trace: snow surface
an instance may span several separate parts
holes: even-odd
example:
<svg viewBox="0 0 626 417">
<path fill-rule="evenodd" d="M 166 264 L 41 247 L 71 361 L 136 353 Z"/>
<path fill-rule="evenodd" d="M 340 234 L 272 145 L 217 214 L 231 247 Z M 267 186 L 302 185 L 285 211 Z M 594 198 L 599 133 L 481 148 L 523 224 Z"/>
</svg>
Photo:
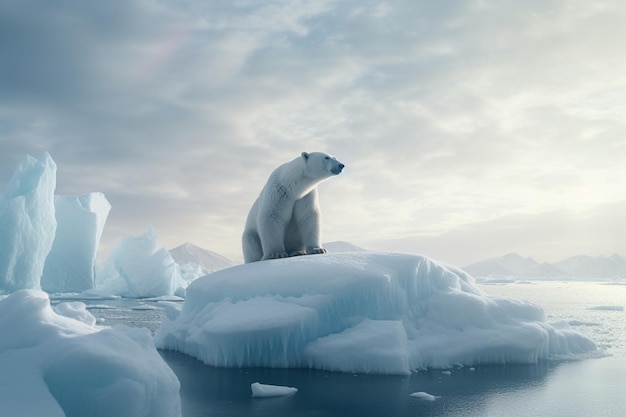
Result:
<svg viewBox="0 0 626 417">
<path fill-rule="evenodd" d="M 268 397 L 285 396 L 295 394 L 298 390 L 297 388 L 291 387 L 271 385 L 263 384 L 256 382 L 251 384 L 252 397 L 256 397 L 263 398 Z"/>
<path fill-rule="evenodd" d="M 543 309 L 532 303 L 504 297 L 491 297 L 480 290 L 471 276 L 459 269 L 416 255 L 363 252 L 354 252 L 289 258 L 239 265 L 198 279 L 189 286 L 182 310 L 169 309 L 166 320 L 155 337 L 156 347 L 180 351 L 195 357 L 210 365 L 225 367 L 306 367 L 335 371 L 386 374 L 406 374 L 423 368 L 448 368 L 454 365 L 532 363 L 546 359 L 574 358 L 597 351 L 593 341 L 569 329 L 557 329 L 546 322 Z"/>
<path fill-rule="evenodd" d="M 0 299 L 0 409 L 0 416 L 38 416 L 55 417 L 59 416 L 126 417 L 169 417 L 182 415 L 179 391 L 180 385 L 175 375 L 162 359 L 156 350 L 149 331 L 121 326 L 106 328 L 95 326 L 95 319 L 85 308 L 83 303 L 75 302 L 58 304 L 53 310 L 46 292 L 34 290 L 22 290 Z"/>
<path fill-rule="evenodd" d="M 98 251 L 101 237 L 111 206 L 105 196 L 101 193 L 91 193 L 77 196 L 72 195 L 55 197 L 55 214 L 57 225 L 54 241 L 50 252 L 47 257 L 41 281 L 41 288 L 48 293 L 79 292 L 94 288 Z"/>
<path fill-rule="evenodd" d="M 26 288 L 39 289 L 46 258 L 52 246 L 56 228 L 54 209 L 54 190 L 56 186 L 56 164 L 46 151 L 37 159 L 27 155 L 18 165 L 6 189 L 0 196 L 0 292 L 9 293 Z"/>
<path fill-rule="evenodd" d="M 182 279 L 179 266 L 164 247 L 159 248 L 156 234 L 150 226 L 141 236 L 129 236 L 122 238 L 106 260 L 98 267 L 97 276 L 97 287 L 99 293 L 108 294 L 115 294 L 133 298 L 152 297 L 177 295 L 183 296 L 187 283 Z"/>
</svg>

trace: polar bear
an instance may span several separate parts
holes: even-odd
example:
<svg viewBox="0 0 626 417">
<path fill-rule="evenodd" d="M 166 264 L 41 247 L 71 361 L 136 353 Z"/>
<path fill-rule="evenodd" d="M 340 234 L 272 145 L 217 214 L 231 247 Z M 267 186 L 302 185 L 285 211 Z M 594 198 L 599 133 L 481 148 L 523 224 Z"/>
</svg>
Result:
<svg viewBox="0 0 626 417">
<path fill-rule="evenodd" d="M 299 157 L 278 167 L 273 171 L 248 215 L 242 239 L 244 259 L 246 263 L 262 260 L 280 258 L 299 255 L 327 253 L 321 245 L 321 213 L 318 200 L 317 185 L 342 171 L 345 165 L 332 156 L 321 152 L 303 153 Z"/>
</svg>

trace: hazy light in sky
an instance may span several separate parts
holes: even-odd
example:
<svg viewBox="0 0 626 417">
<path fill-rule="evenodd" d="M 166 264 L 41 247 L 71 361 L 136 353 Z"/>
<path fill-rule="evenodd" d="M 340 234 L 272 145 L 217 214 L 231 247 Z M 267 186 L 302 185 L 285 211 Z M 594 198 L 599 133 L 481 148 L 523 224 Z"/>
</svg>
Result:
<svg viewBox="0 0 626 417">
<path fill-rule="evenodd" d="M 57 194 L 75 194 L 101 190 L 113 204 L 104 235 L 105 251 L 124 235 L 140 233 L 151 223 L 165 246 L 171 247 L 189 241 L 235 259 L 241 257 L 240 236 L 247 211 L 273 168 L 306 150 L 332 153 L 348 165 L 342 176 L 320 186 L 325 241 L 346 240 L 370 249 L 416 252 L 461 265 L 513 251 L 547 262 L 582 253 L 596 255 L 626 252 L 624 213 L 626 209 L 626 57 L 621 49 L 626 39 L 626 6 L 620 0 L 593 2 L 570 0 L 510 2 L 492 1 L 321 1 L 287 0 L 269 3 L 188 1 L 183 4 L 142 0 L 91 3 L 26 0 L 0 4 L 0 190 L 4 188 L 21 157 L 48 150 L 58 165 Z"/>
</svg>

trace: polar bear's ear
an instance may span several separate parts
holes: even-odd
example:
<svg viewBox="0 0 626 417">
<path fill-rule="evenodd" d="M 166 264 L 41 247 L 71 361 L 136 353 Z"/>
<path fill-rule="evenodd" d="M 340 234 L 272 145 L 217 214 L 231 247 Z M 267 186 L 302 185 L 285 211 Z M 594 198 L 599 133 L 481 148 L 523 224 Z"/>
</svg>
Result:
<svg viewBox="0 0 626 417">
<path fill-rule="evenodd" d="M 302 155 L 302 157 L 305 161 L 308 160 L 309 156 L 309 153 L 305 152 L 302 152 L 301 157 Z"/>
</svg>

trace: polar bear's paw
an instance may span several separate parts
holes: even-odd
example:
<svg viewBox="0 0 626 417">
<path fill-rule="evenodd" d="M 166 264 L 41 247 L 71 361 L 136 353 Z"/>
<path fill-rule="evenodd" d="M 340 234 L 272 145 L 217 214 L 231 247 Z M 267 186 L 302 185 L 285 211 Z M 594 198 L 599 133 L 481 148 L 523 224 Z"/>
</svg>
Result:
<svg viewBox="0 0 626 417">
<path fill-rule="evenodd" d="M 321 247 L 315 247 L 307 250 L 307 254 L 323 254 L 327 253 L 327 250 L 325 248 Z"/>
<path fill-rule="evenodd" d="M 306 251 L 302 250 L 304 251 L 299 251 L 291 252 L 288 257 L 301 256 L 307 255 Z"/>
<path fill-rule="evenodd" d="M 276 259 L 285 258 L 289 256 L 287 253 L 288 252 L 281 251 L 280 252 L 276 252 L 268 253 L 267 255 L 263 256 L 262 260 Z"/>
</svg>

